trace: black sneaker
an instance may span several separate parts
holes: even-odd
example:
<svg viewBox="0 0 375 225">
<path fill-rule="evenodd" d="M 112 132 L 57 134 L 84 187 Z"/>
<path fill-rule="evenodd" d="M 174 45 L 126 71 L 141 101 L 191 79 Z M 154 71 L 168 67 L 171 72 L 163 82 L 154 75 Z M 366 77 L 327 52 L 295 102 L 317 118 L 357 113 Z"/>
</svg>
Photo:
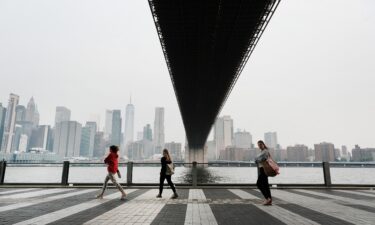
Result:
<svg viewBox="0 0 375 225">
<path fill-rule="evenodd" d="M 163 195 L 159 194 L 155 197 L 158 198 L 162 198 L 162 196 Z"/>
<path fill-rule="evenodd" d="M 172 199 L 174 199 L 178 198 L 178 194 L 176 193 L 174 193 L 172 197 Z"/>
</svg>

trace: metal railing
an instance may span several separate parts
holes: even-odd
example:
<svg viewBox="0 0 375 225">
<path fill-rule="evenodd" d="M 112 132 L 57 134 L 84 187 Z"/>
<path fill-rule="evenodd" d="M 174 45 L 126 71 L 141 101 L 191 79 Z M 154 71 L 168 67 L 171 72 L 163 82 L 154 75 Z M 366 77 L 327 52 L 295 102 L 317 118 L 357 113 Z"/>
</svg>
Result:
<svg viewBox="0 0 375 225">
<path fill-rule="evenodd" d="M 45 184 L 66 186 L 73 185 L 96 185 L 100 183 L 79 183 L 69 182 L 70 169 L 73 167 L 77 167 L 97 165 L 105 166 L 101 163 L 80 163 L 65 161 L 61 163 L 48 163 L 44 164 L 38 163 L 29 163 L 25 164 L 9 163 L 5 161 L 0 161 L 0 185 L 11 184 L 9 185 L 26 184 Z M 49 183 L 15 183 L 5 182 L 5 178 L 7 166 L 16 165 L 28 166 L 29 165 L 48 165 L 53 165 L 62 166 L 61 178 L 61 182 Z M 375 168 L 375 163 L 348 163 L 326 162 L 280 162 L 279 165 L 281 168 L 289 166 L 296 167 L 321 167 L 323 174 L 323 184 L 303 184 L 299 183 L 287 184 L 277 184 L 277 186 L 321 186 L 325 187 L 340 186 L 375 186 L 375 184 L 332 184 L 331 177 L 331 167 L 343 167 L 341 168 L 350 167 L 368 167 Z M 223 162 L 201 163 L 194 162 L 192 163 L 174 163 L 178 166 L 183 166 L 191 169 L 190 173 L 191 177 L 190 182 L 180 183 L 176 185 L 193 187 L 204 186 L 231 186 L 256 185 L 253 183 L 205 183 L 199 182 L 200 175 L 198 173 L 198 169 L 206 167 L 215 167 L 219 166 L 236 167 L 247 167 L 249 168 L 257 166 L 252 162 Z M 133 181 L 134 167 L 149 166 L 160 166 L 160 163 L 132 162 L 125 163 L 119 163 L 120 167 L 126 168 L 126 186 L 144 186 L 157 185 L 157 183 L 134 183 Z"/>
</svg>

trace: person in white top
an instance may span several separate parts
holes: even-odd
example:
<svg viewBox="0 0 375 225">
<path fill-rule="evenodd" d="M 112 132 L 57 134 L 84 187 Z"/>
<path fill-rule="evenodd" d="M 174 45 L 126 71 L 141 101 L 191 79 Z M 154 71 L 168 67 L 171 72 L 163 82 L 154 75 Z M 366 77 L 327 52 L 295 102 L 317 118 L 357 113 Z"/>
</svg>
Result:
<svg viewBox="0 0 375 225">
<path fill-rule="evenodd" d="M 268 180 L 268 176 L 266 175 L 263 167 L 263 163 L 270 157 L 270 154 L 267 147 L 263 141 L 259 140 L 257 144 L 258 144 L 258 146 L 261 151 L 257 156 L 256 160 L 255 161 L 257 164 L 259 168 L 259 173 L 257 182 L 257 186 L 260 190 L 265 198 L 265 200 L 262 205 L 272 205 L 272 198 Z"/>
</svg>

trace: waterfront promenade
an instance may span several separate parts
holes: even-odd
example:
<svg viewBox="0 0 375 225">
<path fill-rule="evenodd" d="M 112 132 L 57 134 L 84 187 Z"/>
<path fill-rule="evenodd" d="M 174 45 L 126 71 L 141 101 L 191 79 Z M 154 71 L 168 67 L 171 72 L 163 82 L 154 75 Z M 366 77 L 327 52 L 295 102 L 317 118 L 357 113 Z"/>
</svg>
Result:
<svg viewBox="0 0 375 225">
<path fill-rule="evenodd" d="M 342 190 L 336 189 L 273 189 L 274 206 L 261 206 L 261 195 L 258 190 L 246 188 L 214 188 L 192 189 L 178 189 L 180 199 L 169 199 L 172 194 L 170 189 L 165 189 L 162 200 L 155 198 L 159 190 L 151 188 L 127 189 L 128 196 L 124 202 L 120 200 L 120 193 L 112 188 L 107 191 L 104 199 L 94 199 L 94 195 L 98 193 L 99 188 L 0 188 L 0 224 L 151 224 L 251 224 L 257 225 L 264 224 L 312 224 L 364 224 L 371 225 L 375 224 L 375 191 L 370 189 L 363 189 L 359 190 L 351 189 Z"/>
</svg>

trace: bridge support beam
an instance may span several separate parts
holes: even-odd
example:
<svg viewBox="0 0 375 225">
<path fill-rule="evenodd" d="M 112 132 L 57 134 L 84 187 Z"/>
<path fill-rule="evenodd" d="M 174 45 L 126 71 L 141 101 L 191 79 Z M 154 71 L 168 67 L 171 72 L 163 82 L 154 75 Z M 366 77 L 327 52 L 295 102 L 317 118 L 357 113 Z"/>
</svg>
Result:
<svg viewBox="0 0 375 225">
<path fill-rule="evenodd" d="M 208 163 L 207 152 L 207 148 L 195 149 L 190 148 L 186 150 L 185 155 L 185 162 L 187 163 L 191 163 L 195 162 L 199 164 L 204 163 Z"/>
</svg>

